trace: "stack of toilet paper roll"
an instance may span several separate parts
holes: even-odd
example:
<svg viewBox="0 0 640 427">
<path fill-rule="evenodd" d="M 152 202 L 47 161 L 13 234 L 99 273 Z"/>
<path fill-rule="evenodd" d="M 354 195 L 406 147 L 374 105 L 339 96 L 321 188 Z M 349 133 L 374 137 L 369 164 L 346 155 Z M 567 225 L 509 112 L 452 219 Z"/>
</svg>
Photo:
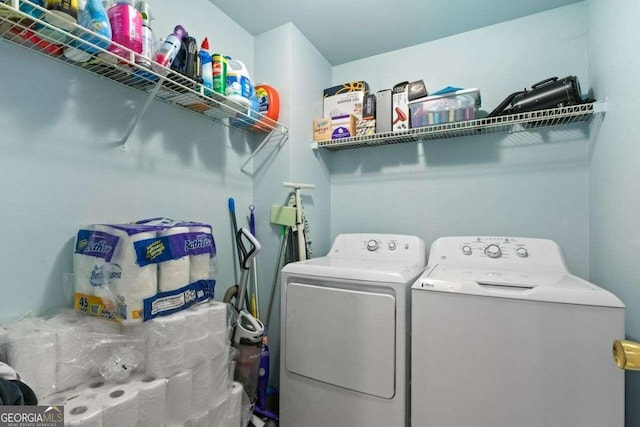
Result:
<svg viewBox="0 0 640 427">
<path fill-rule="evenodd" d="M 73 262 L 76 295 L 102 298 L 102 304 L 93 302 L 83 305 L 77 302 L 76 309 L 95 315 L 104 315 L 105 311 L 111 313 L 123 323 L 137 323 L 187 308 L 194 303 L 206 300 L 213 296 L 213 268 L 215 256 L 215 246 L 211 226 L 205 224 L 159 219 L 133 224 L 83 226 L 77 233 Z M 180 295 L 184 291 L 185 298 L 171 298 Z M 187 297 L 187 293 L 194 294 L 195 298 Z"/>
</svg>

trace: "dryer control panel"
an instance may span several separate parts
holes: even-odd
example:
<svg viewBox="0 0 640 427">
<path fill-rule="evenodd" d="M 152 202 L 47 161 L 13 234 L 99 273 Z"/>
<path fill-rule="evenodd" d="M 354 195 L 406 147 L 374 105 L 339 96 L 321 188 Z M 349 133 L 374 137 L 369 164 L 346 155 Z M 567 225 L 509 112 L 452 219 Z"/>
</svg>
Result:
<svg viewBox="0 0 640 427">
<path fill-rule="evenodd" d="M 442 237 L 435 241 L 431 247 L 428 265 L 445 264 L 468 266 L 479 266 L 509 268 L 530 268 L 561 271 L 567 271 L 566 263 L 559 247 L 554 241 L 547 239 L 488 236 L 462 236 L 460 237 Z"/>
<path fill-rule="evenodd" d="M 418 262 L 424 263 L 425 255 L 425 244 L 421 239 L 415 236 L 388 234 L 379 234 L 357 233 L 355 234 L 342 234 L 337 236 L 333 244 L 328 256 L 345 258 L 354 257 L 362 259 L 391 260 L 403 260 L 414 259 Z"/>
</svg>

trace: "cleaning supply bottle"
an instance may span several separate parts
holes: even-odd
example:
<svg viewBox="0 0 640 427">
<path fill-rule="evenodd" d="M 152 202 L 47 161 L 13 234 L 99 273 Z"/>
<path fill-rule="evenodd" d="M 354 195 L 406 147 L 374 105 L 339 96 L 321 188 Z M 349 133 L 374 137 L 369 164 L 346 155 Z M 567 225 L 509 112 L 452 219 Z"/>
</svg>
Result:
<svg viewBox="0 0 640 427">
<path fill-rule="evenodd" d="M 278 93 L 276 89 L 266 84 L 259 84 L 255 86 L 255 90 L 259 105 L 259 113 L 264 116 L 254 127 L 254 130 L 269 131 L 273 126 L 273 122 L 277 121 L 279 117 L 280 102 Z"/>
<path fill-rule="evenodd" d="M 133 0 L 118 0 L 115 4 L 110 7 L 107 12 L 112 31 L 112 39 L 113 43 L 109 46 L 109 51 L 125 59 L 133 61 L 136 57 L 130 57 L 130 53 L 121 47 L 126 48 L 136 53 L 141 53 L 143 44 L 142 35 L 142 17 L 139 11 L 132 4 Z"/>
<path fill-rule="evenodd" d="M 252 107 L 250 99 L 252 90 L 248 71 L 245 65 L 241 61 L 228 58 L 227 83 L 226 92 L 226 96 L 231 99 L 248 108 Z"/>
<path fill-rule="evenodd" d="M 184 27 L 178 24 L 174 29 L 174 32 L 168 36 L 156 54 L 152 66 L 154 70 L 159 73 L 167 73 L 160 67 L 154 66 L 157 64 L 163 67 L 169 67 L 174 60 L 182 44 L 182 39 L 187 33 Z"/>
<path fill-rule="evenodd" d="M 213 87 L 214 91 L 225 96 L 226 92 L 227 70 L 227 59 L 225 56 L 215 53 L 217 54 L 212 55 L 213 81 Z"/>
<path fill-rule="evenodd" d="M 142 20 L 142 50 L 140 55 L 136 55 L 135 60 L 136 63 L 145 67 L 150 68 L 151 66 L 151 59 L 155 51 L 156 40 L 155 39 L 155 35 L 150 25 L 150 21 L 153 19 L 149 5 L 146 1 L 141 0 L 136 3 L 136 8 L 140 13 Z"/>
<path fill-rule="evenodd" d="M 200 76 L 202 80 L 202 83 L 205 88 L 204 93 L 205 95 L 210 96 L 213 92 L 214 86 L 213 79 L 213 75 L 212 58 L 208 51 L 209 47 L 209 43 L 206 36 L 201 45 L 198 55 L 200 59 Z"/>
<path fill-rule="evenodd" d="M 95 54 L 101 51 L 97 48 L 107 49 L 110 44 L 108 40 L 111 39 L 112 33 L 106 10 L 100 0 L 87 0 L 84 8 L 79 12 L 79 24 L 102 37 L 97 37 L 87 32 L 81 32 L 77 36 L 89 43 L 83 43 L 73 39 L 64 50 L 64 55 L 71 60 L 78 62 L 86 62 Z"/>
<path fill-rule="evenodd" d="M 79 0 L 47 0 L 45 3 L 47 9 L 51 12 L 44 16 L 44 20 L 52 25 L 70 32 L 74 30 L 74 26 L 77 22 L 79 9 Z"/>
</svg>

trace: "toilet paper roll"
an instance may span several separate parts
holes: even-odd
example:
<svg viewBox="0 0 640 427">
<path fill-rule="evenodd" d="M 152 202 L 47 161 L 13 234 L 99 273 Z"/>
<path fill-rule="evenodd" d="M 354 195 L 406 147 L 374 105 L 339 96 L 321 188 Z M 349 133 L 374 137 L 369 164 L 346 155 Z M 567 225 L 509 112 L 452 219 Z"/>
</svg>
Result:
<svg viewBox="0 0 640 427">
<path fill-rule="evenodd" d="M 212 372 L 212 380 L 213 388 L 211 393 L 210 408 L 214 408 L 215 407 L 228 398 L 230 387 L 230 376 L 229 355 L 228 351 L 226 351 L 216 358 L 211 360 L 209 365 Z"/>
<path fill-rule="evenodd" d="M 82 400 L 85 398 L 80 398 L 80 391 L 73 389 L 75 390 L 69 390 L 62 392 L 57 393 L 49 396 L 40 400 L 39 403 L 41 405 L 56 406 L 64 406 L 72 404 L 75 400 Z"/>
<path fill-rule="evenodd" d="M 107 390 L 108 390 L 115 385 L 108 382 L 101 377 L 97 376 L 75 388 L 82 399 L 97 399 L 99 395 L 105 394 Z"/>
<path fill-rule="evenodd" d="M 95 286 L 91 284 L 96 282 L 96 287 L 99 283 L 96 279 L 107 263 L 104 259 L 82 254 L 74 253 L 73 256 L 73 266 L 74 284 L 75 292 L 91 296 L 95 295 Z"/>
<path fill-rule="evenodd" d="M 224 303 L 217 301 L 210 301 L 208 304 L 208 309 L 211 327 L 210 332 L 212 334 L 223 331 L 226 332 L 229 326 L 228 319 L 228 312 L 229 304 Z"/>
<path fill-rule="evenodd" d="M 185 356 L 184 363 L 187 368 L 194 368 L 199 365 L 203 364 L 207 361 L 210 360 L 213 354 L 213 349 L 211 337 L 205 334 L 199 338 L 189 340 L 184 342 L 184 352 Z"/>
<path fill-rule="evenodd" d="M 147 355 L 147 344 L 148 322 L 140 324 L 123 324 L 120 329 L 121 333 L 126 340 L 131 342 L 133 349 L 143 356 L 136 369 L 137 372 L 145 372 Z"/>
<path fill-rule="evenodd" d="M 165 420 L 166 426 L 183 426 L 186 421 L 190 419 L 192 394 L 192 370 L 186 370 L 169 378 L 167 386 L 165 413 Z"/>
<path fill-rule="evenodd" d="M 169 346 L 174 347 L 182 344 L 187 330 L 187 325 L 185 313 L 179 312 L 168 316 L 164 316 L 153 319 L 147 322 L 147 340 L 151 346 L 155 347 L 160 346 Z"/>
<path fill-rule="evenodd" d="M 79 325 L 58 330 L 56 334 L 57 345 L 56 384 L 57 390 L 61 391 L 71 389 L 90 380 L 97 371 L 97 366 L 92 364 L 96 361 L 92 358 L 93 350 L 93 340 L 87 339 L 89 334 Z"/>
<path fill-rule="evenodd" d="M 156 264 L 151 264 L 140 266 L 138 262 L 138 257 L 135 246 L 136 242 L 155 238 L 157 234 L 155 230 L 140 231 L 130 227 L 107 226 L 103 225 L 95 227 L 118 237 L 118 245 L 111 261 L 111 270 L 109 286 L 116 296 L 119 314 L 123 323 L 130 322 L 142 322 L 143 316 L 144 300 L 154 296 L 157 292 L 158 277 Z"/>
<path fill-rule="evenodd" d="M 210 426 L 209 419 L 209 414 L 210 413 L 206 412 L 190 420 L 189 421 L 185 426 L 198 427 L 208 427 Z"/>
<path fill-rule="evenodd" d="M 130 384 L 138 389 L 138 422 L 137 427 L 156 427 L 164 425 L 164 414 L 166 402 L 167 379 L 163 378 L 157 378 L 150 376 L 137 375 L 132 378 Z"/>
<path fill-rule="evenodd" d="M 103 427 L 103 411 L 101 403 L 95 400 L 78 398 L 66 404 L 64 408 L 65 416 L 65 427 Z"/>
<path fill-rule="evenodd" d="M 38 399 L 54 394 L 56 390 L 56 366 L 57 362 L 56 349 L 56 333 L 35 328 L 43 326 L 40 322 L 26 319 L 9 332 L 6 349 L 7 363 L 19 373 L 21 380 L 31 387 Z"/>
<path fill-rule="evenodd" d="M 96 400 L 103 405 L 103 427 L 136 427 L 138 416 L 138 390 L 130 384 L 124 384 L 109 388 L 105 394 L 99 393 Z"/>
<path fill-rule="evenodd" d="M 181 288 L 189 284 L 190 274 L 190 261 L 189 256 L 184 256 L 180 258 L 164 261 L 158 264 L 158 292 L 164 292 L 173 291 Z M 188 233 L 189 227 L 172 227 L 158 232 L 158 237 L 168 237 L 176 235 Z"/>
<path fill-rule="evenodd" d="M 151 346 L 148 341 L 147 346 L 146 366 L 145 370 L 146 374 L 159 378 L 166 378 L 171 377 L 185 370 L 186 366 L 184 358 L 184 345 L 170 346 Z"/>
<path fill-rule="evenodd" d="M 209 420 L 210 426 L 216 426 L 214 427 L 222 426 L 226 426 L 226 419 L 228 403 L 228 397 L 212 408 L 209 412 Z"/>
<path fill-rule="evenodd" d="M 243 388 L 241 383 L 237 382 L 233 382 L 231 390 L 227 407 L 227 413 L 226 420 L 229 426 L 241 426 L 242 402 L 242 397 L 244 393 Z"/>
<path fill-rule="evenodd" d="M 193 369 L 192 392 L 192 414 L 201 414 L 208 411 L 211 406 L 210 402 L 213 397 L 214 388 L 212 363 L 210 360 L 197 366 Z"/>
<path fill-rule="evenodd" d="M 209 280 L 213 279 L 212 274 L 211 260 L 212 254 L 208 253 L 203 253 L 205 254 L 190 255 L 190 275 L 189 284 L 199 280 Z M 212 227 L 203 225 L 204 226 L 189 226 L 188 229 L 190 233 L 203 234 L 210 238 L 212 237 Z"/>
</svg>

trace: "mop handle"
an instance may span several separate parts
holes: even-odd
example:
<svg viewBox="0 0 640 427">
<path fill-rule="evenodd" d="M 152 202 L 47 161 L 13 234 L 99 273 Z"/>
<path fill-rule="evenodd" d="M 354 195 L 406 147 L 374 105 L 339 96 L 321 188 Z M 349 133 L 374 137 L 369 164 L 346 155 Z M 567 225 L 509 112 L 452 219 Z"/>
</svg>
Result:
<svg viewBox="0 0 640 427">
<path fill-rule="evenodd" d="M 302 189 L 314 189 L 316 185 L 312 184 L 297 183 L 287 182 L 283 182 L 283 186 L 292 188 L 295 190 L 296 214 L 296 225 L 298 248 L 298 261 L 306 260 L 306 246 L 303 229 L 304 229 L 302 215 L 302 211 L 300 191 Z"/>
</svg>

